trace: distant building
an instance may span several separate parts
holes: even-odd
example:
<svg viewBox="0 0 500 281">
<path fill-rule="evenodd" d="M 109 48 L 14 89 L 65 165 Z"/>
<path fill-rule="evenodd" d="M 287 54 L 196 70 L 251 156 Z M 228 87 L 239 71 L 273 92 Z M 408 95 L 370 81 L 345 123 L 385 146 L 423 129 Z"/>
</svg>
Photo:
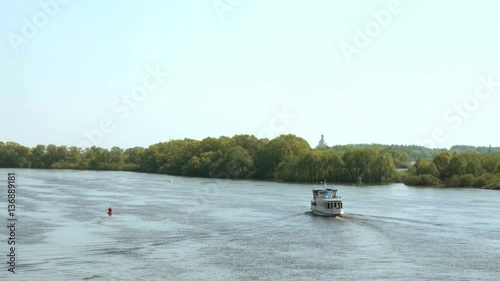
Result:
<svg viewBox="0 0 500 281">
<path fill-rule="evenodd" d="M 315 147 L 318 149 L 325 148 L 329 147 L 328 146 L 325 141 L 324 139 L 324 135 L 322 133 L 321 138 L 318 145 Z"/>
</svg>

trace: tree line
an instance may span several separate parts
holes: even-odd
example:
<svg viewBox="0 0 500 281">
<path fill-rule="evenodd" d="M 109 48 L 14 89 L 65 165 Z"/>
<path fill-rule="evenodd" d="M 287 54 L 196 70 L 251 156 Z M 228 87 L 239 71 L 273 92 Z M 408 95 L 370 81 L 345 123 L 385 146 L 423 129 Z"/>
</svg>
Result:
<svg viewBox="0 0 500 281">
<path fill-rule="evenodd" d="M 257 179 L 317 183 L 323 180 L 330 182 L 364 184 L 403 182 L 410 185 L 420 185 L 473 186 L 492 188 L 498 187 L 493 180 L 498 176 L 500 159 L 497 154 L 473 152 L 460 153 L 441 150 L 437 151 L 429 151 L 420 146 L 356 145 L 336 146 L 313 150 L 303 138 L 288 133 L 270 140 L 257 138 L 252 135 L 237 135 L 230 137 L 206 138 L 200 141 L 191 139 L 173 140 L 152 145 L 147 148 L 139 147 L 124 149 L 117 147 L 109 149 L 95 147 L 85 148 L 50 145 L 38 145 L 31 148 L 12 142 L 0 143 L 0 168 L 80 169 L 85 170 L 118 170 L 186 176 L 240 179 Z M 460 155 L 460 165 L 455 163 L 456 155 Z M 449 163 L 442 159 L 444 154 L 449 156 Z M 414 165 L 410 164 L 415 156 L 419 155 Z M 481 185 L 477 178 L 482 176 L 484 180 Z M 435 171 L 431 164 L 435 164 Z M 401 170 L 409 168 L 407 172 Z"/>
<path fill-rule="evenodd" d="M 389 148 L 396 151 L 401 151 L 407 153 L 409 156 L 411 161 L 415 161 L 421 158 L 428 159 L 432 158 L 439 153 L 444 151 L 448 151 L 451 153 L 465 153 L 467 152 L 481 154 L 500 154 L 500 147 L 473 146 L 459 145 L 452 146 L 449 150 L 441 148 L 430 148 L 422 146 L 414 145 L 396 145 L 374 144 L 353 144 L 349 145 L 342 145 L 325 148 L 328 149 L 338 149 L 342 150 L 351 147 L 361 148 L 370 147 L 376 147 Z"/>
<path fill-rule="evenodd" d="M 456 153 L 458 152 L 443 151 L 434 156 L 432 159 L 418 159 L 415 164 L 407 172 L 404 183 L 408 185 L 436 186 L 459 187 L 476 187 L 494 189 L 500 189 L 500 153 L 494 153 L 481 154 L 472 152 Z"/>
</svg>

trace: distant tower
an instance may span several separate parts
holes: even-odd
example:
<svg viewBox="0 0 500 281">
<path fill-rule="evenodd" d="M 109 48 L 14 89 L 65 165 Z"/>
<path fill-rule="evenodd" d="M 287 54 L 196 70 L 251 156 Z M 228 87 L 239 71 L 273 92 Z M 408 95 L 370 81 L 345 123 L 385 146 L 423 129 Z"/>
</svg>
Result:
<svg viewBox="0 0 500 281">
<path fill-rule="evenodd" d="M 315 148 L 326 148 L 328 147 L 324 139 L 324 135 L 322 133 L 321 138 L 317 147 Z"/>
</svg>

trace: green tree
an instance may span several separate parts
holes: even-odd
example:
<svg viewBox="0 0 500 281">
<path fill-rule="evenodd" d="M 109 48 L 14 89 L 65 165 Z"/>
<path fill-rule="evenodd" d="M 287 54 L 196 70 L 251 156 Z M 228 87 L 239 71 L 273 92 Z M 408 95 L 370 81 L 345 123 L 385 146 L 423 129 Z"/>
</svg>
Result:
<svg viewBox="0 0 500 281">
<path fill-rule="evenodd" d="M 393 161 L 395 167 L 400 168 L 407 168 L 411 166 L 410 159 L 410 157 L 406 152 L 402 151 L 397 151 L 391 150 L 392 157 Z"/>
<path fill-rule="evenodd" d="M 433 161 L 439 173 L 439 177 L 440 179 L 444 179 L 448 176 L 446 175 L 448 166 L 451 160 L 452 156 L 448 151 L 438 153 L 434 158 Z"/>
<path fill-rule="evenodd" d="M 67 153 L 66 160 L 68 164 L 68 168 L 75 169 L 87 169 L 87 163 L 83 161 L 84 156 L 83 153 L 82 149 L 79 147 L 74 146 L 70 147 Z"/>
<path fill-rule="evenodd" d="M 432 161 L 426 160 L 421 158 L 416 161 L 415 165 L 416 171 L 416 175 L 430 175 L 434 177 L 439 177 L 439 171 L 436 166 L 434 161 Z"/>
<path fill-rule="evenodd" d="M 493 173 L 495 170 L 498 162 L 499 164 L 500 160 L 499 162 L 499 157 L 495 155 L 487 154 L 488 155 L 483 155 L 481 159 L 482 169 L 487 173 Z"/>
<path fill-rule="evenodd" d="M 282 135 L 268 142 L 267 144 L 261 152 L 258 158 L 259 175 L 265 178 L 285 179 L 288 178 L 296 172 L 297 163 L 301 156 L 311 150 L 309 144 L 302 138 L 290 134 L 288 135 Z"/>
<path fill-rule="evenodd" d="M 44 161 L 45 155 L 45 145 L 40 144 L 30 150 L 30 154 L 29 159 L 31 168 L 47 168 Z"/>
<path fill-rule="evenodd" d="M 350 176 L 352 182 L 357 183 L 362 183 L 364 178 L 368 177 L 369 178 L 371 177 L 372 171 L 371 169 L 376 159 L 376 155 L 375 151 L 371 148 L 355 148 L 348 151 L 343 155 L 342 159 L 345 165 L 346 170 Z"/>
<path fill-rule="evenodd" d="M 451 159 L 446 169 L 446 173 L 445 171 L 446 177 L 450 177 L 454 175 L 458 175 L 459 176 L 465 174 L 467 171 L 467 163 L 464 157 L 460 154 L 455 154 Z"/>
<path fill-rule="evenodd" d="M 239 145 L 233 147 L 229 149 L 225 155 L 224 159 L 221 163 L 224 167 L 226 172 L 231 176 L 229 177 L 238 178 L 246 178 L 253 170 L 253 159 L 246 149 Z"/>
<path fill-rule="evenodd" d="M 22 146 L 17 143 L 13 142 L 9 142 L 5 143 L 0 143 L 0 167 L 7 168 L 29 168 L 29 159 L 30 149 L 26 147 Z"/>
<path fill-rule="evenodd" d="M 126 164 L 126 169 L 132 171 L 140 171 L 141 169 L 141 164 L 143 160 L 143 158 L 145 158 L 146 149 L 142 147 L 136 147 L 126 149 L 124 152 L 124 160 Z"/>
<path fill-rule="evenodd" d="M 467 164 L 466 165 L 466 169 L 465 174 L 470 174 L 475 176 L 479 176 L 480 174 L 484 173 L 481 162 L 481 155 L 480 155 L 476 153 L 464 153 L 462 155 Z"/>
<path fill-rule="evenodd" d="M 203 176 L 201 169 L 201 167 L 200 158 L 197 156 L 192 156 L 188 161 L 186 165 L 184 165 L 182 173 L 183 175 L 187 175 L 192 176 L 199 177 Z"/>
<path fill-rule="evenodd" d="M 395 167 L 393 159 L 391 154 L 387 152 L 382 152 L 378 156 L 373 169 L 376 175 L 376 181 L 379 182 L 389 182 L 392 178 L 393 175 L 395 171 Z"/>
<path fill-rule="evenodd" d="M 158 165 L 157 165 L 159 153 L 159 144 L 149 146 L 142 155 L 142 158 L 140 164 L 140 168 L 139 166 L 140 171 L 148 173 L 157 173 L 158 171 Z"/>
</svg>

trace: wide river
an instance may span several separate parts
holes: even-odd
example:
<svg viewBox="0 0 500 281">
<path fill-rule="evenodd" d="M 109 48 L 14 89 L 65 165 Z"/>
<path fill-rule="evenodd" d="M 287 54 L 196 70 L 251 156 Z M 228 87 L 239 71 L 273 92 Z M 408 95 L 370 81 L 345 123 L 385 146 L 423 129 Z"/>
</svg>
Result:
<svg viewBox="0 0 500 281">
<path fill-rule="evenodd" d="M 63 171 L 16 169 L 0 169 L 5 187 L 2 192 L 3 224 L 7 224 L 7 172 L 16 172 L 16 274 L 7 272 L 8 230 L 4 225 L 2 232 L 1 261 L 5 280 L 319 280 L 500 280 L 500 190 L 416 188 L 398 184 L 382 186 L 335 186 L 344 200 L 345 217 L 341 218 L 314 217 L 309 211 L 312 185 L 265 182 L 189 178 L 125 172 Z M 107 207 L 113 207 L 114 213 L 111 217 L 106 214 Z"/>
</svg>

